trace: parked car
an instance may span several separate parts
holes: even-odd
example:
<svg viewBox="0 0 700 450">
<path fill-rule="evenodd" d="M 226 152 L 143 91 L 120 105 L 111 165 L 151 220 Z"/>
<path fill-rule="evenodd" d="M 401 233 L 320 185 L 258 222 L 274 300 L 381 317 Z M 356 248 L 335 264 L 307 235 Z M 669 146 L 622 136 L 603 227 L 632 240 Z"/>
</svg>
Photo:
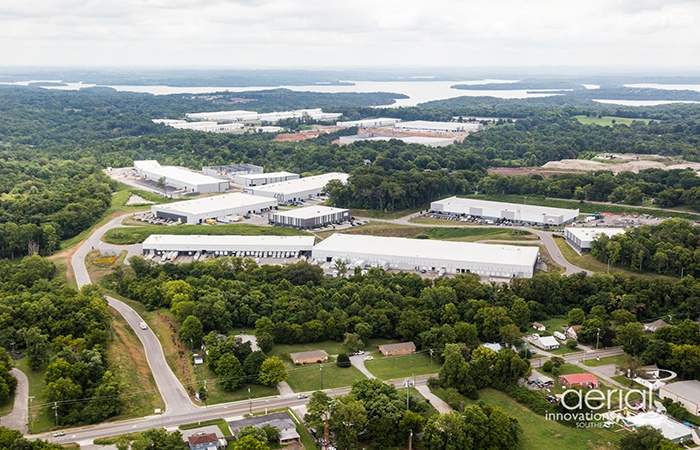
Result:
<svg viewBox="0 0 700 450">
<path fill-rule="evenodd" d="M 364 361 L 369 361 L 374 360 L 374 357 L 370 356 L 366 356 L 364 359 Z"/>
<path fill-rule="evenodd" d="M 348 353 L 348 355 L 347 353 L 348 357 L 352 357 L 356 355 L 356 353 Z"/>
<path fill-rule="evenodd" d="M 360 350 L 355 354 L 359 355 L 363 355 L 365 352 L 361 350 Z"/>
</svg>

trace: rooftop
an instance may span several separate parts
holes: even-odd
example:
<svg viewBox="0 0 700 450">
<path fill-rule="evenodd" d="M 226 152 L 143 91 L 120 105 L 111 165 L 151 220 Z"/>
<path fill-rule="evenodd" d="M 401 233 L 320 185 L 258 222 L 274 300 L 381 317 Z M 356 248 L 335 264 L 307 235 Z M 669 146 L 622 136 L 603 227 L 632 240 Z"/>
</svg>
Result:
<svg viewBox="0 0 700 450">
<path fill-rule="evenodd" d="M 284 171 L 279 172 L 265 173 L 256 173 L 244 174 L 240 174 L 239 177 L 244 178 L 268 178 L 288 176 L 298 175 L 297 174 Z"/>
<path fill-rule="evenodd" d="M 674 442 L 676 442 L 682 439 L 689 439 L 692 434 L 692 429 L 689 427 L 673 420 L 667 416 L 654 412 L 646 412 L 648 413 L 637 414 L 627 418 L 625 420 L 636 427 L 648 425 L 659 430 L 664 437 Z"/>
<path fill-rule="evenodd" d="M 201 214 L 224 209 L 252 206 L 263 204 L 269 204 L 271 200 L 268 198 L 263 198 L 241 193 L 226 194 L 213 196 L 161 205 L 155 205 L 151 208 L 161 211 L 174 211 L 192 214 Z"/>
<path fill-rule="evenodd" d="M 348 210 L 341 208 L 336 208 L 318 205 L 315 206 L 305 207 L 304 208 L 294 209 L 287 211 L 279 211 L 273 214 L 277 215 L 302 219 L 308 219 L 324 215 L 328 215 L 342 212 Z"/>
<path fill-rule="evenodd" d="M 191 446 L 206 444 L 211 443 L 218 443 L 218 439 L 215 433 L 207 433 L 205 434 L 200 434 L 191 436 L 187 438 Z"/>
<path fill-rule="evenodd" d="M 601 235 L 605 235 L 609 237 L 619 234 L 625 234 L 625 228 L 579 228 L 569 227 L 565 230 L 583 241 L 592 241 L 596 239 Z"/>
<path fill-rule="evenodd" d="M 539 340 L 542 345 L 547 346 L 556 346 L 560 345 L 559 343 L 554 337 L 550 336 L 541 336 Z"/>
<path fill-rule="evenodd" d="M 414 343 L 410 341 L 409 342 L 393 344 L 389 344 L 381 345 L 382 348 L 386 351 L 394 351 L 410 349 L 415 349 L 416 347 Z"/>
<path fill-rule="evenodd" d="M 315 236 L 239 236 L 233 235 L 229 236 L 203 235 L 150 235 L 142 244 L 144 248 L 151 248 L 160 245 L 200 245 L 204 248 L 209 248 L 213 246 L 228 246 L 233 247 L 245 245 L 292 245 L 305 246 L 310 248 L 314 245 Z"/>
<path fill-rule="evenodd" d="M 479 346 L 482 347 L 488 348 L 496 352 L 498 352 L 503 348 L 500 344 L 496 343 L 485 343 Z"/>
<path fill-rule="evenodd" d="M 200 174 L 180 167 L 172 166 L 162 166 L 160 167 L 148 167 L 144 169 L 160 177 L 164 176 L 167 179 L 172 179 L 193 184 L 203 184 L 218 183 L 221 181 L 216 178 Z"/>
<path fill-rule="evenodd" d="M 327 352 L 323 350 L 315 350 L 313 351 L 301 352 L 289 354 L 292 360 L 302 359 L 319 358 L 327 358 L 328 356 Z"/>
<path fill-rule="evenodd" d="M 335 251 L 378 256 L 383 257 L 390 255 L 395 257 L 465 261 L 498 264 L 508 264 L 520 266 L 532 266 L 538 257 L 539 248 L 522 246 L 482 244 L 450 241 L 410 239 L 406 238 L 354 235 L 335 233 L 315 246 L 316 250 Z"/>
<path fill-rule="evenodd" d="M 478 199 L 468 198 L 451 197 L 446 199 L 433 202 L 442 204 L 444 210 L 449 211 L 451 207 L 465 208 L 466 207 L 475 207 L 490 210 L 496 210 L 519 211 L 524 215 L 563 215 L 568 216 L 574 214 L 578 215 L 578 210 L 565 209 L 523 204 L 517 204 L 482 200 Z"/>
<path fill-rule="evenodd" d="M 668 384 L 661 389 L 671 393 L 682 397 L 687 400 L 694 402 L 692 403 L 700 404 L 700 381 L 694 380 L 682 381 Z"/>
<path fill-rule="evenodd" d="M 591 382 L 598 383 L 598 379 L 595 375 L 588 373 L 578 373 L 580 374 L 575 374 L 561 375 L 560 378 L 566 379 L 569 383 L 576 384 L 580 383 Z"/>
<path fill-rule="evenodd" d="M 262 186 L 250 188 L 255 192 L 263 191 L 288 193 L 302 192 L 310 189 L 323 188 L 330 180 L 337 179 L 344 183 L 347 182 L 348 174 L 333 172 L 324 174 L 269 184 Z"/>
<path fill-rule="evenodd" d="M 232 421 L 228 421 L 231 430 L 236 437 L 240 430 L 246 426 L 251 426 L 259 428 L 263 428 L 265 425 L 269 425 L 281 430 L 287 428 L 291 429 L 296 427 L 296 426 L 290 415 L 286 410 L 281 412 L 255 416 L 239 420 Z"/>
</svg>

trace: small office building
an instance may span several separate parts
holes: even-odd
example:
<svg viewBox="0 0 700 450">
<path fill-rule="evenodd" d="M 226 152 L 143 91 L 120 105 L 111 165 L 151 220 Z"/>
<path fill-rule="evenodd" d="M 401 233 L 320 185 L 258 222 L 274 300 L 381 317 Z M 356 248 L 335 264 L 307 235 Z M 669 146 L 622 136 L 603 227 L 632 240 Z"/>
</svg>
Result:
<svg viewBox="0 0 700 450">
<path fill-rule="evenodd" d="M 327 173 L 325 174 L 307 177 L 280 182 L 257 187 L 251 187 L 245 188 L 243 192 L 258 197 L 271 197 L 277 200 L 278 203 L 286 203 L 309 199 L 316 197 L 323 193 L 326 185 L 332 180 L 338 180 L 343 183 L 347 183 L 348 178 L 348 174 L 342 173 Z"/>
<path fill-rule="evenodd" d="M 404 355 L 411 354 L 415 353 L 416 347 L 413 342 L 406 342 L 404 343 L 390 344 L 380 345 L 377 349 L 385 356 Z"/>
<path fill-rule="evenodd" d="M 331 224 L 338 224 L 350 220 L 350 210 L 317 205 L 286 211 L 274 211 L 269 214 L 269 224 L 279 226 L 283 226 L 301 229 L 306 229 L 319 227 Z"/>
<path fill-rule="evenodd" d="M 155 205 L 151 206 L 151 212 L 159 218 L 176 221 L 187 224 L 201 224 L 211 219 L 219 220 L 229 216 L 244 216 L 249 214 L 266 212 L 277 206 L 276 200 L 272 198 L 259 197 L 238 193 L 232 193 L 167 204 Z"/>
<path fill-rule="evenodd" d="M 328 361 L 328 355 L 326 351 L 322 350 L 314 350 L 316 351 L 311 351 L 295 353 L 291 353 L 290 357 L 295 364 L 299 364 L 320 363 Z"/>
<path fill-rule="evenodd" d="M 603 235 L 610 237 L 620 234 L 624 234 L 625 230 L 622 228 L 594 228 L 580 227 L 582 228 L 567 227 L 565 230 L 565 241 L 573 248 L 580 253 L 590 251 L 592 242 Z"/>
</svg>

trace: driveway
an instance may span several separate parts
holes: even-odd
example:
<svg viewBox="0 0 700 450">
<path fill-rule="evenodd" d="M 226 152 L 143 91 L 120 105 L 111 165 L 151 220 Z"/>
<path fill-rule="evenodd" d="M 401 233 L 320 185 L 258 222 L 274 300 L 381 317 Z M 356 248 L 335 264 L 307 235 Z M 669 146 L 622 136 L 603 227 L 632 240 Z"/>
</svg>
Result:
<svg viewBox="0 0 700 450">
<path fill-rule="evenodd" d="M 431 392 L 427 385 L 423 385 L 421 386 L 416 386 L 416 390 L 427 400 L 428 400 L 433 407 L 441 414 L 445 414 L 453 411 L 451 407 L 445 402 Z"/>
<path fill-rule="evenodd" d="M 364 358 L 369 355 L 369 351 L 363 355 L 357 355 L 350 357 L 351 364 L 359 370 L 366 376 L 371 379 L 377 378 L 371 373 L 367 370 L 364 364 Z"/>
<path fill-rule="evenodd" d="M 24 436 L 28 433 L 28 380 L 25 374 L 17 368 L 10 369 L 10 374 L 19 380 L 15 393 L 14 406 L 12 413 L 4 417 L 0 418 L 0 425 L 7 428 L 21 431 Z"/>
</svg>

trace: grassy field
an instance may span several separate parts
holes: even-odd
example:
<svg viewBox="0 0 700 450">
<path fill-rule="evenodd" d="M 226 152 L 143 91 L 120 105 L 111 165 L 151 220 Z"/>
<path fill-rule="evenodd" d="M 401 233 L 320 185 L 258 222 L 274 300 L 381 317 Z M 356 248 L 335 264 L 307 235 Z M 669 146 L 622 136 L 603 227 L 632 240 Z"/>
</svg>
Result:
<svg viewBox="0 0 700 450">
<path fill-rule="evenodd" d="M 429 354 L 418 354 L 386 357 L 377 352 L 371 354 L 376 358 L 372 361 L 367 361 L 364 363 L 367 370 L 381 380 L 403 379 L 409 377 L 438 373 L 441 365 L 434 357 L 431 371 L 431 358 Z"/>
<path fill-rule="evenodd" d="M 612 364 L 621 365 L 624 361 L 622 354 L 617 356 L 613 356 L 601 358 L 599 362 L 595 359 L 585 360 L 583 364 L 590 367 L 595 367 Z"/>
<path fill-rule="evenodd" d="M 554 243 L 556 243 L 565 259 L 572 264 L 587 270 L 600 273 L 607 273 L 608 269 L 607 264 L 600 262 L 589 253 L 579 254 L 565 242 L 564 237 L 553 236 Z M 609 269 L 610 273 L 624 273 L 630 275 L 640 276 L 645 278 L 652 279 L 662 278 L 665 279 L 677 280 L 679 279 L 667 276 L 648 272 L 642 273 L 638 273 L 630 271 L 610 265 Z"/>
<path fill-rule="evenodd" d="M 108 308 L 114 320 L 114 340 L 107 345 L 107 361 L 109 369 L 113 372 L 122 389 L 122 393 L 124 396 L 122 412 L 116 419 L 123 419 L 146 416 L 152 414 L 156 408 L 166 408 L 161 397 L 147 361 L 142 344 L 135 332 L 122 316 L 114 308 Z"/>
<path fill-rule="evenodd" d="M 412 214 L 419 212 L 428 210 L 431 204 L 427 203 L 415 208 L 403 210 L 395 211 L 365 210 L 367 209 L 351 209 L 351 216 L 353 217 L 374 218 L 379 219 L 394 220 Z"/>
<path fill-rule="evenodd" d="M 419 236 L 426 236 L 431 239 L 448 240 L 471 242 L 483 240 L 531 241 L 537 239 L 536 235 L 526 231 L 503 228 L 485 227 L 462 227 L 456 228 L 438 227 L 432 228 L 381 222 L 371 222 L 362 226 L 336 231 L 326 231 L 317 233 L 319 237 L 326 238 L 336 232 L 348 234 L 382 236 L 392 237 L 415 238 Z"/>
<path fill-rule="evenodd" d="M 121 245 L 128 245 L 142 242 L 148 237 L 153 234 L 176 235 L 191 235 L 195 234 L 206 235 L 238 235 L 257 236 L 261 235 L 282 236 L 306 236 L 310 234 L 293 228 L 259 226 L 247 224 L 234 224 L 230 225 L 191 225 L 169 226 L 146 226 L 111 229 L 104 235 L 103 239 L 106 243 Z"/>
<path fill-rule="evenodd" d="M 350 386 L 356 381 L 366 379 L 365 375 L 353 366 L 345 368 L 338 367 L 335 363 L 324 363 L 323 365 L 316 363 L 301 366 L 295 365 L 289 360 L 284 360 L 285 366 L 290 374 L 287 382 L 295 392 L 309 392 L 321 389 L 331 389 Z M 321 387 L 321 376 L 323 376 L 323 384 Z"/>
<path fill-rule="evenodd" d="M 572 349 L 567 346 L 568 345 L 562 344 L 559 349 L 553 350 L 546 350 L 547 352 L 558 356 L 575 353 L 579 353 L 583 351 L 582 349 L 578 348 Z"/>
<path fill-rule="evenodd" d="M 562 327 L 567 325 L 567 321 L 566 318 L 560 317 L 556 317 L 545 320 L 540 320 L 539 322 L 547 327 L 547 331 L 549 331 L 552 333 L 556 331 L 562 332 Z"/>
<path fill-rule="evenodd" d="M 614 125 L 612 121 L 614 120 L 616 124 L 623 124 L 629 126 L 635 121 L 639 121 L 647 124 L 650 119 L 638 119 L 624 118 L 609 116 L 604 116 L 600 118 L 596 117 L 592 117 L 581 115 L 571 117 L 577 120 L 581 123 L 585 125 L 591 124 L 603 126 L 612 126 Z"/>
<path fill-rule="evenodd" d="M 527 204 L 560 208 L 569 209 L 579 209 L 580 213 L 584 214 L 600 212 L 609 212 L 615 214 L 639 215 L 644 214 L 648 214 L 657 217 L 673 217 L 684 218 L 690 220 L 698 220 L 698 213 L 692 214 L 688 213 L 674 212 L 662 209 L 652 208 L 640 208 L 632 206 L 613 204 L 603 204 L 586 202 L 575 200 L 546 199 L 542 197 L 527 195 Z M 459 197 L 479 199 L 483 200 L 524 204 L 525 196 L 515 195 L 500 195 L 480 194 L 482 195 L 460 196 Z"/>
<path fill-rule="evenodd" d="M 92 284 L 99 284 L 101 279 L 106 275 L 112 272 L 113 269 L 118 265 L 123 264 L 129 251 L 124 250 L 119 253 L 115 262 L 109 265 L 105 265 L 93 264 L 94 260 L 104 256 L 112 256 L 110 255 L 102 255 L 99 250 L 90 250 L 84 259 L 84 263 Z"/>
<path fill-rule="evenodd" d="M 227 422 L 222 418 L 200 422 L 197 422 L 188 424 L 180 425 L 178 428 L 181 430 L 189 430 L 199 428 L 201 427 L 214 425 L 218 426 L 224 437 L 225 436 L 233 436 Z"/>
<path fill-rule="evenodd" d="M 303 352 L 317 350 L 323 350 L 330 355 L 337 355 L 341 353 L 347 353 L 348 349 L 343 346 L 342 342 L 327 340 L 328 341 L 300 344 L 295 344 L 291 345 L 285 344 L 275 344 L 273 348 L 268 354 L 268 356 L 277 356 L 284 360 L 288 360 L 291 353 Z M 393 340 L 376 338 L 371 340 L 361 349 L 368 352 L 371 351 L 376 351 L 379 345 L 384 345 L 398 342 L 397 340 Z"/>
<path fill-rule="evenodd" d="M 13 411 L 14 406 L 15 396 L 14 395 L 12 396 L 8 396 L 8 397 L 4 402 L 0 402 L 0 417 L 5 416 L 9 414 Z"/>
</svg>

